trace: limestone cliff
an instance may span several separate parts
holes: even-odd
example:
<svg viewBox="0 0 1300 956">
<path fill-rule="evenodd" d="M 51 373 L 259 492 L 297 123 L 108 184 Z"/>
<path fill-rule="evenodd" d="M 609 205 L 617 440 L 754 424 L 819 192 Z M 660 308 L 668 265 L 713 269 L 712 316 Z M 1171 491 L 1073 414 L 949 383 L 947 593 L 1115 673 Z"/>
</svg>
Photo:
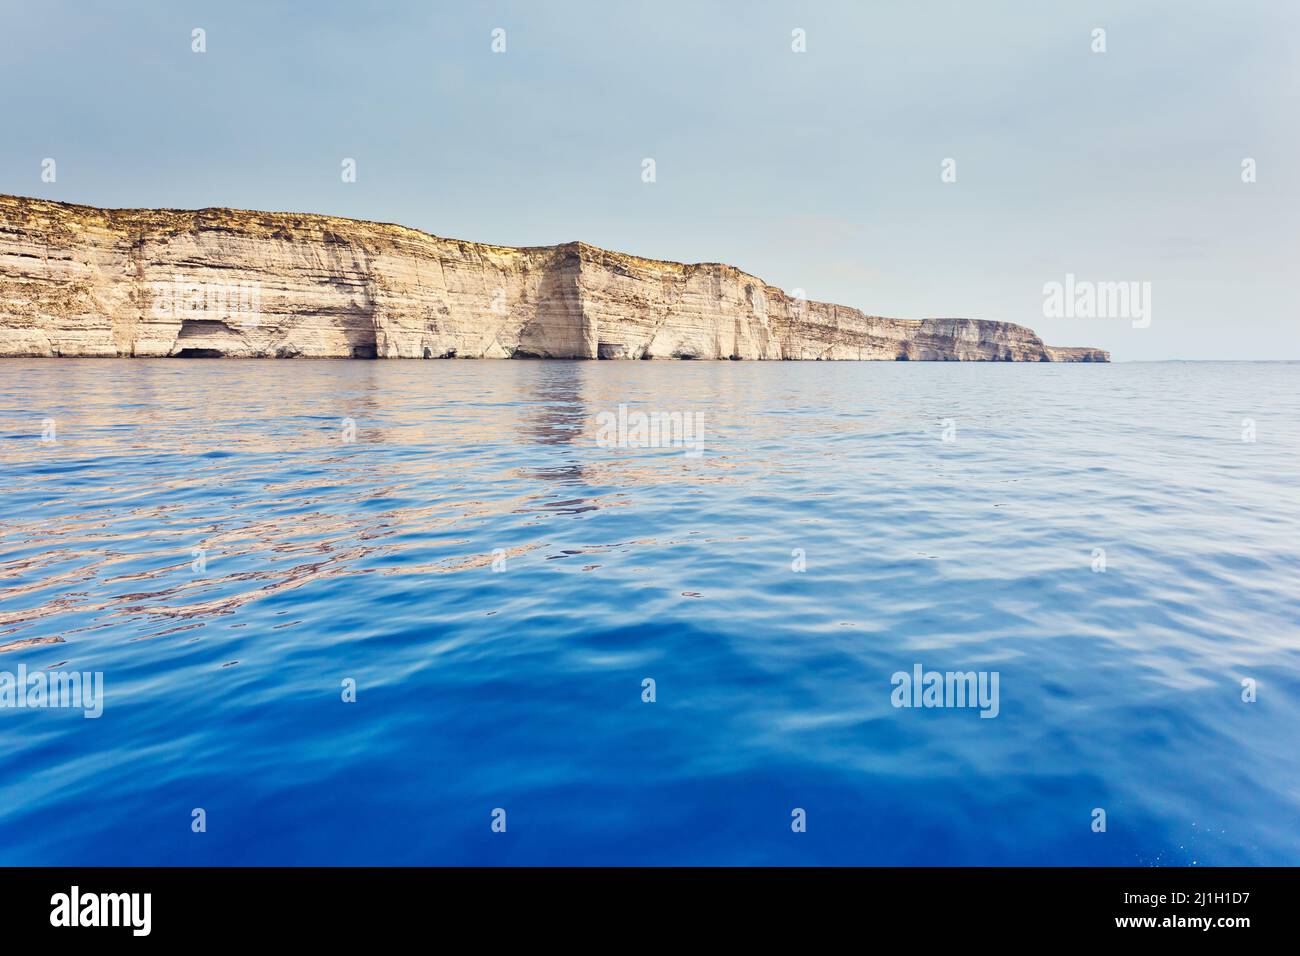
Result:
<svg viewBox="0 0 1300 956">
<path fill-rule="evenodd" d="M 147 356 L 632 359 L 1109 361 L 1104 350 L 1047 347 L 1028 327 L 970 319 L 904 320 L 867 315 L 855 309 L 795 298 L 732 266 L 712 263 L 690 265 L 638 258 L 575 242 L 556 246 L 515 248 L 439 238 L 410 228 L 316 215 L 230 210 L 111 210 L 0 195 L 0 356 Z"/>
</svg>

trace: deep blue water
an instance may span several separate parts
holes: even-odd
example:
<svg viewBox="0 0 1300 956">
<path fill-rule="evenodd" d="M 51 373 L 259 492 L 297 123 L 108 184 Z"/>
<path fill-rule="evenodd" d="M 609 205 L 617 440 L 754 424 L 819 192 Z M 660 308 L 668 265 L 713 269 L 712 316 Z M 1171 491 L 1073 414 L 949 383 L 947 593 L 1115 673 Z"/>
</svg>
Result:
<svg viewBox="0 0 1300 956">
<path fill-rule="evenodd" d="M 1300 839 L 1300 365 L 1282 364 L 967 365 L 963 364 L 1 360 L 0 373 L 0 669 L 102 671 L 106 693 L 99 720 L 69 709 L 0 708 L 0 864 L 456 863 L 698 864 L 1297 864 Z M 999 714 L 891 706 L 892 673 L 924 669 L 999 672 Z M 623 403 L 631 410 L 703 413 L 704 453 L 599 445 L 596 416 Z M 206 833 L 191 832 L 192 809 L 206 810 Z M 806 810 L 807 832 L 791 831 L 792 809 Z M 506 810 L 506 833 L 491 832 L 493 809 Z M 1107 811 L 1106 832 L 1092 832 L 1093 808 Z M 642 679 L 655 680 L 655 702 L 642 702 Z"/>
</svg>

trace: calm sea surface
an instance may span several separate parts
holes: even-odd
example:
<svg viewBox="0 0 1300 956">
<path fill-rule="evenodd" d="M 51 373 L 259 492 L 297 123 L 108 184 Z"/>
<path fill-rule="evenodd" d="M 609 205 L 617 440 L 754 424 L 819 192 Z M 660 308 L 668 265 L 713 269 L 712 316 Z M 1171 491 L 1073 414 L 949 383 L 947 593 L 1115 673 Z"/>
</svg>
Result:
<svg viewBox="0 0 1300 956">
<path fill-rule="evenodd" d="M 0 672 L 103 672 L 103 711 L 0 706 L 0 864 L 458 863 L 1293 864 L 1300 862 L 1300 364 L 981 365 L 977 364 L 0 360 Z M 999 673 L 998 716 L 967 708 L 894 708 L 891 674 L 923 669 Z M 607 447 L 598 442 L 599 414 L 702 413 L 703 449 Z M 806 833 L 792 832 L 794 809 L 806 811 Z"/>
</svg>

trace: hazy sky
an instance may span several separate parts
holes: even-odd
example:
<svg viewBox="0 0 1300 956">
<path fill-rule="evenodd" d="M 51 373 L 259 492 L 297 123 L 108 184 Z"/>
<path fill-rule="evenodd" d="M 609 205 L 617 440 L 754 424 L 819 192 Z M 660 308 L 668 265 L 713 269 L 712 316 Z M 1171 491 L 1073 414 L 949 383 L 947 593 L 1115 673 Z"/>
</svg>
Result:
<svg viewBox="0 0 1300 956">
<path fill-rule="evenodd" d="M 968 316 L 1029 324 L 1051 344 L 1106 347 L 1117 358 L 1300 358 L 1300 4 L 1286 0 L 1126 2 L 721 2 L 301 2 L 0 2 L 0 85 L 3 91 L 0 191 L 103 206 L 234 207 L 317 212 L 404 224 L 447 236 L 516 246 L 577 240 L 655 258 L 729 262 L 787 290 L 893 317 Z M 1121 318 L 1045 318 L 1043 286 L 1071 272 L 1082 282 L 1151 282 L 1150 327 Z M 206 30 L 206 53 L 191 52 L 191 30 Z M 340 179 L 345 156 L 357 160 L 357 182 Z M 57 161 L 57 183 L 41 182 L 41 163 Z M 492 30 L 505 29 L 506 53 L 492 53 Z M 1244 158 L 1256 160 L 1257 182 L 1242 183 Z M 641 181 L 644 158 L 655 159 L 656 182 Z M 942 182 L 941 163 L 956 160 L 956 182 Z M 806 53 L 791 50 L 795 28 L 806 30 Z M 1092 52 L 1097 27 L 1105 28 L 1106 52 Z"/>
</svg>

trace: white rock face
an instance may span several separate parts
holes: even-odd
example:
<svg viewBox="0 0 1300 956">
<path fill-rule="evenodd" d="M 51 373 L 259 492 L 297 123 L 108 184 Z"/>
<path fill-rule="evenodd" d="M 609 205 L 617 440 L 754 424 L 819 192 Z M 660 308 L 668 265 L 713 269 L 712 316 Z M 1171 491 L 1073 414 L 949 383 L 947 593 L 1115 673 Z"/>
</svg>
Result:
<svg viewBox="0 0 1300 956">
<path fill-rule="evenodd" d="M 443 239 L 405 227 L 312 215 L 228 210 L 108 210 L 0 195 L 0 356 L 217 356 L 250 357 L 687 359 L 1109 361 L 1101 350 L 1049 348 L 1025 326 L 968 319 L 903 320 L 871 316 L 846 307 L 797 299 L 732 266 L 651 261 L 575 242 L 551 247 L 514 248 Z"/>
</svg>

